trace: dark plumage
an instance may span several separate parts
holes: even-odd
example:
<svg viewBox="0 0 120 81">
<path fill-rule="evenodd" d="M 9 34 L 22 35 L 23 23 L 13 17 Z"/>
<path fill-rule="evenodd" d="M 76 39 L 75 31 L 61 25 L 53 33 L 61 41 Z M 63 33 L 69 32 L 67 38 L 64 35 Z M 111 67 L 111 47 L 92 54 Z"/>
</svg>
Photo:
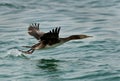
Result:
<svg viewBox="0 0 120 81">
<path fill-rule="evenodd" d="M 78 39 L 82 39 L 90 37 L 91 37 L 93 36 L 81 35 L 72 35 L 68 37 L 64 38 L 59 38 L 59 34 L 61 27 L 57 27 L 53 29 L 46 33 L 40 31 L 39 28 L 39 24 L 35 23 L 36 24 L 31 24 L 28 28 L 28 34 L 29 34 L 35 38 L 40 42 L 32 46 L 24 46 L 22 47 L 31 48 L 27 51 L 18 50 L 26 54 L 31 54 L 35 51 L 33 50 L 45 48 L 49 46 L 49 47 L 57 45 L 62 44 L 68 41 Z"/>
</svg>

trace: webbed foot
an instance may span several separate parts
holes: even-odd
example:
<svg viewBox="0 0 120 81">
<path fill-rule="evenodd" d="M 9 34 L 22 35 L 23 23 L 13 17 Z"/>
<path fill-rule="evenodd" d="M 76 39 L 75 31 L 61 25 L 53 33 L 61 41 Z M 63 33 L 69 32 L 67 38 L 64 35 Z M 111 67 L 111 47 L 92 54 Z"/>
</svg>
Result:
<svg viewBox="0 0 120 81">
<path fill-rule="evenodd" d="M 18 50 L 21 52 L 27 54 L 32 54 L 34 51 L 34 49 L 31 49 L 27 51 Z"/>
</svg>

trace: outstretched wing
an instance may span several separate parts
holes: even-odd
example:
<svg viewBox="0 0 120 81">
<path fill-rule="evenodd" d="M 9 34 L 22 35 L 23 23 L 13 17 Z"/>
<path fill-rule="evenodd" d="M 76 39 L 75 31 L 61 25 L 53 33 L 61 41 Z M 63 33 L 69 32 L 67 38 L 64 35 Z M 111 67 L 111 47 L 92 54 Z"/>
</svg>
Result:
<svg viewBox="0 0 120 81">
<path fill-rule="evenodd" d="M 28 27 L 28 31 L 29 35 L 33 36 L 34 37 L 38 40 L 40 40 L 40 38 L 44 33 L 39 31 L 39 24 L 35 23 L 36 24 L 32 24 Z"/>
<path fill-rule="evenodd" d="M 42 35 L 40 39 L 42 40 L 40 41 L 44 41 L 50 45 L 54 44 L 59 42 L 59 37 L 60 27 L 55 27 L 57 28 L 53 29 L 47 33 L 46 32 L 43 36 Z"/>
</svg>

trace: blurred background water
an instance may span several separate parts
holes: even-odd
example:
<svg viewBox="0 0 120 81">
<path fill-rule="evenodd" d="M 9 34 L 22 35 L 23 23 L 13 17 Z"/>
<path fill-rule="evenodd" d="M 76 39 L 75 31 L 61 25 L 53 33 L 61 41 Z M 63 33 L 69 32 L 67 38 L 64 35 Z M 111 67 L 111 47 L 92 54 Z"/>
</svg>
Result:
<svg viewBox="0 0 120 81">
<path fill-rule="evenodd" d="M 0 3 L 0 81 L 120 81 L 120 26 L 120 0 L 1 0 Z M 35 22 L 40 23 L 40 29 L 46 32 L 55 27 L 59 26 L 63 27 L 60 32 L 60 37 L 65 37 L 74 34 L 82 34 L 91 35 L 95 37 L 81 40 L 70 41 L 58 47 L 49 49 L 35 51 L 32 55 L 25 55 L 20 53 L 17 49 L 24 49 L 20 46 L 27 45 L 34 45 L 37 41 L 32 37 L 27 34 L 27 29 L 30 24 Z"/>
</svg>

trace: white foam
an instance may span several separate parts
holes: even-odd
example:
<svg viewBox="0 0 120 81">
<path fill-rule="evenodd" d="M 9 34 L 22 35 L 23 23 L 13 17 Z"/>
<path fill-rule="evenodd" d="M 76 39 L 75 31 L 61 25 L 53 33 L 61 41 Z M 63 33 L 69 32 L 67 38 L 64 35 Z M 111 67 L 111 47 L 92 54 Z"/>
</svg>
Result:
<svg viewBox="0 0 120 81">
<path fill-rule="evenodd" d="M 20 56 L 22 54 L 19 50 L 15 49 L 11 49 L 9 50 L 8 50 L 7 54 L 10 55 L 16 56 Z"/>
</svg>

